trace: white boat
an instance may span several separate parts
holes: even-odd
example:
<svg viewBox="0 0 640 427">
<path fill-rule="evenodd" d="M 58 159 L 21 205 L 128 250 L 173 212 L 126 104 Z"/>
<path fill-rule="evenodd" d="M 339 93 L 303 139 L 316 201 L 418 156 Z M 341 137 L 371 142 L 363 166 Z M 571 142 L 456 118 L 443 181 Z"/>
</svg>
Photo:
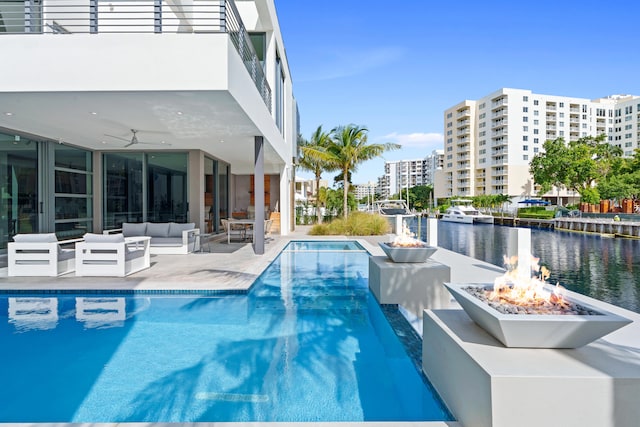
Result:
<svg viewBox="0 0 640 427">
<path fill-rule="evenodd" d="M 388 218 L 392 229 L 392 233 L 397 235 L 401 234 L 404 227 L 408 227 L 406 220 L 416 217 L 415 213 L 411 212 L 407 204 L 404 200 L 380 200 L 374 202 L 374 211 L 384 217 Z"/>
<path fill-rule="evenodd" d="M 388 217 L 394 218 L 398 215 L 407 218 L 413 217 L 416 215 L 411 212 L 408 206 L 404 200 L 380 200 L 374 202 L 374 207 L 376 212 L 383 216 Z"/>
<path fill-rule="evenodd" d="M 480 212 L 471 204 L 471 200 L 451 200 L 452 204 L 445 212 L 441 218 L 441 220 L 451 222 L 466 223 L 471 224 L 476 223 L 493 224 L 494 220 L 493 216 L 484 214 Z"/>
</svg>

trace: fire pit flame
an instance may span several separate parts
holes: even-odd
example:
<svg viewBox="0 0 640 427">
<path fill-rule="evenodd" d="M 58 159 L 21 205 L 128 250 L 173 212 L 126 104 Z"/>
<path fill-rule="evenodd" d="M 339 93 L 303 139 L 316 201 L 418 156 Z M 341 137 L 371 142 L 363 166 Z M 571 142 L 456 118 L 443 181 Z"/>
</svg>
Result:
<svg viewBox="0 0 640 427">
<path fill-rule="evenodd" d="M 552 292 L 545 288 L 550 274 L 547 268 L 539 265 L 539 258 L 531 257 L 531 272 L 523 272 L 518 267 L 518 260 L 516 256 L 509 257 L 504 257 L 507 273 L 495 280 L 493 290 L 486 291 L 486 298 L 495 304 L 522 307 L 532 310 L 538 314 L 572 314 L 574 310 L 571 303 L 564 298 L 563 294 L 564 288 L 557 283 Z"/>
<path fill-rule="evenodd" d="M 412 233 L 407 225 L 406 221 L 403 221 L 401 233 L 397 235 L 393 241 L 388 246 L 397 247 L 425 247 L 426 245 L 425 243 L 415 238 L 415 233 Z"/>
</svg>

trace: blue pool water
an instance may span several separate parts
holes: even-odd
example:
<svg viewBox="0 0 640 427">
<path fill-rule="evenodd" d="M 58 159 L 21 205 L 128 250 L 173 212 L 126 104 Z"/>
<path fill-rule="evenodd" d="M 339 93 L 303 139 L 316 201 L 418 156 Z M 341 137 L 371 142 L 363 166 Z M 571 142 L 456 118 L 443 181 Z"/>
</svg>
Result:
<svg viewBox="0 0 640 427">
<path fill-rule="evenodd" d="M 368 289 L 368 254 L 357 245 L 333 242 L 313 244 L 293 242 L 259 278 L 248 295 L 210 295 L 98 294 L 0 295 L 0 343 L 0 422 L 117 422 L 312 421 L 398 421 L 449 420 L 450 416 L 418 372 Z"/>
</svg>

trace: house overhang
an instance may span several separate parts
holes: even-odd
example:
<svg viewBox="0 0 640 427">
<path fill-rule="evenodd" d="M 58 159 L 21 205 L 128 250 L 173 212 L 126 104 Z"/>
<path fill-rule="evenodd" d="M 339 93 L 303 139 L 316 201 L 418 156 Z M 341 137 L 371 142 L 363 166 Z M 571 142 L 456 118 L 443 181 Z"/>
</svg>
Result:
<svg viewBox="0 0 640 427">
<path fill-rule="evenodd" d="M 94 150 L 201 150 L 230 164 L 233 174 L 251 174 L 254 166 L 254 136 L 263 136 L 265 141 L 265 174 L 279 173 L 289 157 L 286 144 L 276 127 L 268 109 L 226 34 L 179 35 L 129 34 L 73 34 L 40 36 L 4 36 L 0 38 L 0 49 L 12 58 L 19 58 L 20 67 L 5 68 L 0 86 L 0 128 Z M 132 129 L 138 130 L 137 140 L 155 144 L 140 144 L 124 147 L 132 136 Z"/>
</svg>

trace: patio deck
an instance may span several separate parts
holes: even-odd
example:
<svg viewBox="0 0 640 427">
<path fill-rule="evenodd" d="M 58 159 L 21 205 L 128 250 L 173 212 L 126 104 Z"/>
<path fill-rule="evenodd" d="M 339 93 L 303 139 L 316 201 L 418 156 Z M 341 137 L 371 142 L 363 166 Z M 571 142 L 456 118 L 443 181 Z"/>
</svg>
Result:
<svg viewBox="0 0 640 427">
<path fill-rule="evenodd" d="M 195 253 L 183 255 L 151 255 L 151 268 L 123 277 L 77 277 L 72 273 L 57 277 L 7 277 L 7 267 L 0 268 L 0 289 L 5 290 L 182 290 L 195 291 L 199 290 L 246 291 L 256 279 L 279 254 L 289 241 L 302 239 L 325 240 L 357 240 L 373 255 L 385 255 L 377 243 L 389 240 L 387 236 L 348 237 L 342 236 L 309 236 L 307 232 L 309 227 L 302 226 L 288 236 L 274 235 L 265 241 L 265 253 L 259 256 L 254 253 L 251 243 L 226 243 L 226 235 L 220 235 L 213 238 L 210 245 L 211 252 Z M 498 267 L 441 248 L 431 257 L 435 260 L 451 267 L 451 280 L 457 282 L 491 281 L 504 271 Z"/>
</svg>

